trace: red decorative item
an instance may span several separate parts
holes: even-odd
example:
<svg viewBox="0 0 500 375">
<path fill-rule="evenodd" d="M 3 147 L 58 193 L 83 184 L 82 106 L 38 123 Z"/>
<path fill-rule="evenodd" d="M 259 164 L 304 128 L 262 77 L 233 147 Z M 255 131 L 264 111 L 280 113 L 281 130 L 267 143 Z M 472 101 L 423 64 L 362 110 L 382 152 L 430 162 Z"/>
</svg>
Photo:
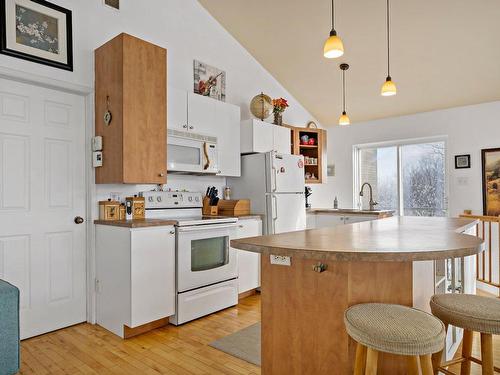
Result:
<svg viewBox="0 0 500 375">
<path fill-rule="evenodd" d="M 308 143 L 310 145 L 315 145 L 316 141 L 316 139 L 314 138 L 309 138 Z"/>
</svg>

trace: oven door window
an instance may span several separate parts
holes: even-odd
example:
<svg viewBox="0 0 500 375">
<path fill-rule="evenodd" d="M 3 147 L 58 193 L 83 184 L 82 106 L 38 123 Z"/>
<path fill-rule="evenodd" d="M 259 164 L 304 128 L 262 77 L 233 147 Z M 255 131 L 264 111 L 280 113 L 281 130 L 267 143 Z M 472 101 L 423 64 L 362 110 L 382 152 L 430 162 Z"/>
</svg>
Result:
<svg viewBox="0 0 500 375">
<path fill-rule="evenodd" d="M 229 236 L 224 236 L 220 237 L 194 240 L 191 241 L 191 272 L 210 270 L 226 265 L 229 261 Z"/>
</svg>

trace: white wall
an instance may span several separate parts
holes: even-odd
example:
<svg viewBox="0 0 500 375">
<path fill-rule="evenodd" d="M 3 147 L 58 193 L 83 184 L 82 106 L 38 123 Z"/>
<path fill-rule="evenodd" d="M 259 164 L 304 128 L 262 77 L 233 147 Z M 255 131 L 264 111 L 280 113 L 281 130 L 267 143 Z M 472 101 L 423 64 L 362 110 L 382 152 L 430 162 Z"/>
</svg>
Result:
<svg viewBox="0 0 500 375">
<path fill-rule="evenodd" d="M 335 194 L 339 197 L 339 203 L 341 207 L 351 207 L 353 203 L 353 182 L 352 151 L 353 145 L 368 143 L 446 135 L 448 139 L 449 202 L 450 213 L 453 216 L 462 213 L 464 209 L 471 209 L 476 213 L 482 213 L 481 160 L 481 149 L 487 148 L 500 147 L 500 101 L 482 104 L 455 108 L 361 123 L 354 124 L 348 127 L 334 127 L 328 129 L 328 163 L 335 165 L 335 176 L 329 178 L 327 184 L 315 187 L 312 199 L 313 207 L 331 207 Z M 454 170 L 454 156 L 458 154 L 471 154 L 471 169 Z M 459 185 L 456 180 L 460 177 L 467 177 L 467 185 Z"/>
<path fill-rule="evenodd" d="M 0 65 L 64 81 L 92 87 L 94 83 L 94 66 L 93 51 L 98 47 L 123 31 L 166 48 L 168 52 L 168 84 L 179 89 L 193 90 L 193 59 L 197 59 L 226 71 L 226 102 L 241 106 L 242 120 L 251 117 L 248 107 L 251 98 L 262 91 L 273 97 L 282 96 L 289 99 L 290 107 L 285 113 L 284 118 L 285 122 L 301 125 L 306 123 L 313 118 L 208 12 L 195 0 L 122 0 L 120 12 L 105 6 L 102 0 L 52 0 L 57 4 L 72 10 L 73 14 L 74 60 L 74 72 L 69 72 L 9 57 L 0 54 Z M 226 179 L 199 177 L 184 178 L 169 175 L 167 187 L 197 189 L 209 184 L 224 185 Z M 113 186 L 99 185 L 97 189 L 98 199 L 107 198 L 110 191 L 129 193 L 151 188 L 151 186 Z"/>
<path fill-rule="evenodd" d="M 311 119 L 311 115 L 200 5 L 196 0 L 122 0 L 120 12 L 105 6 L 102 0 L 51 0 L 56 3 L 73 11 L 74 64 L 74 72 L 69 72 L 2 55 L 0 55 L 0 65 L 87 86 L 93 86 L 94 74 L 93 51 L 98 47 L 122 32 L 126 32 L 168 49 L 168 84 L 181 89 L 192 90 L 193 84 L 193 59 L 197 59 L 226 71 L 227 75 L 226 93 L 228 102 L 241 106 L 242 110 L 242 118 L 250 118 L 248 105 L 252 97 L 263 91 L 273 97 L 284 96 L 290 100 L 290 107 L 285 113 L 285 121 L 298 124 L 304 124 Z"/>
</svg>

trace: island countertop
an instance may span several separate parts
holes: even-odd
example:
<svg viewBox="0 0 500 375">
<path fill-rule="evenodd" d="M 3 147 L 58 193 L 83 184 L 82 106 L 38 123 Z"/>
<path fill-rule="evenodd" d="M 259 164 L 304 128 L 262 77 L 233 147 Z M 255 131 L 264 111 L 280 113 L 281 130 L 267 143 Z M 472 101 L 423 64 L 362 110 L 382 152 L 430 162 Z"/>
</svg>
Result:
<svg viewBox="0 0 500 375">
<path fill-rule="evenodd" d="M 376 262 L 385 261 L 415 261 L 443 259 L 464 257 L 476 254 L 483 250 L 483 239 L 461 233 L 477 225 L 477 221 L 463 218 L 423 217 L 392 217 L 383 219 L 328 228 L 314 229 L 263 236 L 232 240 L 231 246 L 238 249 L 265 254 L 300 257 L 305 259 L 347 261 L 372 261 Z"/>
</svg>

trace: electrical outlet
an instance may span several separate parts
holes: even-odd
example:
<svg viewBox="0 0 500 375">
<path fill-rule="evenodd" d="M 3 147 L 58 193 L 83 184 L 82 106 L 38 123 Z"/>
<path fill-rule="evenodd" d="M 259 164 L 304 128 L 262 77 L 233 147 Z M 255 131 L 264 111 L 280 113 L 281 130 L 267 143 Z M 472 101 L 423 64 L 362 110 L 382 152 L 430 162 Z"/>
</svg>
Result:
<svg viewBox="0 0 500 375">
<path fill-rule="evenodd" d="M 290 266 L 291 266 L 291 257 L 287 256 L 271 255 L 270 256 L 270 263 L 275 265 Z"/>
</svg>

